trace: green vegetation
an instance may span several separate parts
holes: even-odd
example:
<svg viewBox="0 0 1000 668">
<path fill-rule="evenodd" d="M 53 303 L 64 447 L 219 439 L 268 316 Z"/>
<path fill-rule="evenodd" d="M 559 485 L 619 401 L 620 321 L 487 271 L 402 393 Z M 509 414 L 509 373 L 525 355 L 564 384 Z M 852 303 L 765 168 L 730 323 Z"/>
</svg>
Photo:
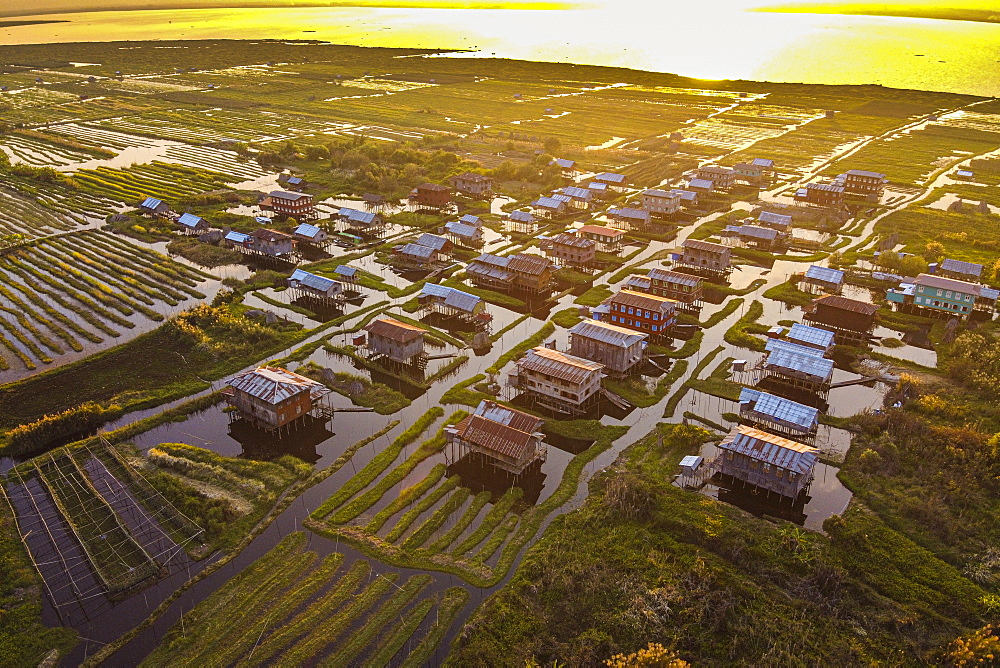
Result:
<svg viewBox="0 0 1000 668">
<path fill-rule="evenodd" d="M 524 310 L 527 306 L 524 301 L 515 297 L 502 293 L 466 284 L 454 278 L 449 278 L 441 281 L 441 285 L 452 288 L 481 297 L 484 300 L 502 307 L 514 310 Z"/>
<path fill-rule="evenodd" d="M 499 373 L 507 363 L 520 357 L 529 350 L 540 345 L 555 332 L 555 326 L 550 322 L 546 322 L 540 330 L 527 339 L 502 354 L 487 370 L 490 373 Z"/>
<path fill-rule="evenodd" d="M 637 407 L 648 407 L 656 404 L 662 399 L 673 384 L 687 369 L 687 360 L 677 360 L 663 377 L 657 380 L 650 392 L 649 383 L 644 376 L 629 376 L 621 380 L 608 378 L 602 382 L 608 390 L 622 397 Z"/>
<path fill-rule="evenodd" d="M 686 382 L 688 386 L 698 391 L 734 401 L 740 400 L 741 385 L 729 380 L 731 365 L 735 358 L 727 357 L 717 366 L 706 379 L 693 378 Z"/>
<path fill-rule="evenodd" d="M 709 301 L 720 301 L 727 296 L 744 296 L 755 291 L 766 283 L 766 279 L 754 279 L 747 287 L 740 289 L 733 288 L 727 285 L 721 285 L 707 282 L 703 283 L 705 299 Z"/>
<path fill-rule="evenodd" d="M 683 455 L 693 453 L 710 434 L 694 427 L 661 425 L 662 446 L 654 432 L 628 448 L 616 463 L 591 482 L 591 495 L 580 510 L 558 517 L 522 562 L 508 587 L 495 594 L 478 610 L 449 658 L 449 666 L 526 662 L 578 664 L 644 648 L 651 637 L 678 649 L 681 658 L 710 663 L 752 663 L 847 662 L 922 662 L 925 651 L 961 632 L 980 612 L 981 590 L 964 580 L 959 573 L 864 511 L 854 509 L 829 521 L 830 539 L 788 524 L 759 520 L 733 507 L 675 487 L 667 474 Z M 863 557 L 873 549 L 879 555 L 875 561 Z M 894 623 L 903 617 L 910 621 L 901 628 Z M 804 632 L 812 641 L 804 646 L 800 641 Z"/>
<path fill-rule="evenodd" d="M 571 328 L 583 320 L 583 319 L 579 314 L 579 310 L 573 307 L 561 310 L 552 315 L 551 321 L 556 325 L 567 329 Z"/>
<path fill-rule="evenodd" d="M 371 407 L 377 412 L 384 415 L 389 415 L 410 405 L 411 401 L 399 392 L 383 384 L 374 382 L 364 377 L 345 372 L 334 372 L 332 378 L 328 380 L 324 379 L 322 375 L 323 370 L 317 363 L 311 362 L 297 367 L 295 372 L 322 382 L 328 387 L 340 394 L 351 398 L 354 403 L 360 406 Z M 354 391 L 355 387 L 361 387 L 359 392 Z"/>
<path fill-rule="evenodd" d="M 494 400 L 495 396 L 467 388 L 483 381 L 488 377 L 482 374 L 478 374 L 468 379 L 458 383 L 443 394 L 440 400 L 442 404 L 460 404 L 470 406 L 478 406 L 481 400 Z"/>
<path fill-rule="evenodd" d="M 800 276 L 794 276 L 786 282 L 775 286 L 762 293 L 765 298 L 781 301 L 790 305 L 803 306 L 810 304 L 816 296 L 807 292 L 803 291 L 798 288 L 798 284 Z"/>
<path fill-rule="evenodd" d="M 692 382 L 697 380 L 702 372 L 723 349 L 723 347 L 719 346 L 703 356 L 701 360 L 692 371 L 687 381 L 671 395 L 666 404 L 663 414 L 663 418 L 673 418 L 680 402 L 692 386 Z"/>
<path fill-rule="evenodd" d="M 205 243 L 193 238 L 179 238 L 169 242 L 166 249 L 169 253 L 179 255 L 199 265 L 210 268 L 239 263 L 245 259 L 244 255 L 238 252 L 209 243 Z"/>
<path fill-rule="evenodd" d="M 755 299 L 746 312 L 724 335 L 724 340 L 732 345 L 760 352 L 764 351 L 765 342 L 753 333 L 765 333 L 768 328 L 763 325 L 758 325 L 757 321 L 763 314 L 763 305 Z"/>
<path fill-rule="evenodd" d="M 613 294 L 612 290 L 605 284 L 598 284 L 588 290 L 574 300 L 574 303 L 590 307 L 594 307 L 599 306 L 602 302 Z"/>
</svg>

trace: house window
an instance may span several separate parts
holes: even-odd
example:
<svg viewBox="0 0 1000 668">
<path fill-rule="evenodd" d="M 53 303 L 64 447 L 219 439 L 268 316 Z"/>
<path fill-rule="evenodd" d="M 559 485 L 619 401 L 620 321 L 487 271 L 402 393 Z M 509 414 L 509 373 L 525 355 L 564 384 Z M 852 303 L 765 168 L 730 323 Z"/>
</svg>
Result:
<svg viewBox="0 0 1000 668">
<path fill-rule="evenodd" d="M 947 291 L 945 296 L 950 299 L 951 297 L 952 299 L 952 291 Z"/>
<path fill-rule="evenodd" d="M 768 473 L 769 473 L 771 469 L 771 465 L 768 463 L 764 463 L 763 466 L 763 472 Z"/>
<path fill-rule="evenodd" d="M 652 326 L 652 331 L 655 332 L 659 331 L 658 330 L 658 327 L 655 325 Z"/>
<path fill-rule="evenodd" d="M 659 314 L 655 313 L 654 313 L 652 317 L 652 318 L 654 321 L 658 321 L 659 319 Z"/>
<path fill-rule="evenodd" d="M 940 289 L 938 289 L 936 293 L 937 296 L 940 297 L 942 296 L 942 292 L 944 292 Z"/>
<path fill-rule="evenodd" d="M 751 460 L 750 463 L 750 468 L 753 470 L 757 470 L 760 463 L 756 460 Z"/>
</svg>

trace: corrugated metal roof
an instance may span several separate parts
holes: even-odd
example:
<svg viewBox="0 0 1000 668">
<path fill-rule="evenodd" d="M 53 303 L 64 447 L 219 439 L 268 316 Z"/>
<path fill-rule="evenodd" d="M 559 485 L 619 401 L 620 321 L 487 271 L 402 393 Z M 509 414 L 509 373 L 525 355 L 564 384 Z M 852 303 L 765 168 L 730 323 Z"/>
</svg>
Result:
<svg viewBox="0 0 1000 668">
<path fill-rule="evenodd" d="M 647 222 L 650 220 L 650 213 L 644 210 L 627 207 L 623 208 L 612 208 L 608 210 L 608 215 L 612 217 L 616 217 L 628 219 L 635 219 Z"/>
<path fill-rule="evenodd" d="M 768 339 L 765 345 L 766 352 L 783 351 L 795 354 L 816 357 L 824 357 L 824 351 L 814 347 L 806 346 L 791 342 L 779 339 Z"/>
<path fill-rule="evenodd" d="M 692 188 L 699 188 L 703 189 L 710 190 L 714 188 L 714 182 L 706 179 L 694 178 L 689 181 L 688 186 Z"/>
<path fill-rule="evenodd" d="M 293 185 L 299 185 L 303 183 L 302 177 L 292 176 L 287 179 L 286 183 Z"/>
<path fill-rule="evenodd" d="M 509 281 L 515 277 L 513 273 L 497 266 L 482 262 L 474 261 L 466 267 L 467 273 L 500 281 Z"/>
<path fill-rule="evenodd" d="M 307 287 L 324 292 L 329 292 L 333 287 L 337 293 L 342 289 L 342 285 L 338 282 L 332 279 L 313 274 L 297 268 L 288 279 L 290 283 L 298 283 Z"/>
<path fill-rule="evenodd" d="M 416 188 L 417 190 L 442 191 L 449 191 L 450 189 L 443 185 L 431 183 L 425 183 L 420 185 Z"/>
<path fill-rule="evenodd" d="M 658 268 L 654 268 L 649 271 L 647 276 L 651 279 L 660 281 L 672 284 L 696 287 L 703 283 L 703 278 L 680 272 L 670 271 Z"/>
<path fill-rule="evenodd" d="M 459 222 L 470 226 L 477 227 L 481 227 L 483 223 L 482 219 L 478 216 L 470 214 L 465 214 L 460 217 Z"/>
<path fill-rule="evenodd" d="M 723 245 L 701 240 L 688 239 L 682 242 L 682 247 L 686 249 L 688 248 L 719 254 L 729 253 L 730 249 Z"/>
<path fill-rule="evenodd" d="M 647 189 L 642 194 L 643 196 L 659 198 L 666 198 L 671 199 L 678 198 L 680 195 L 675 191 L 666 191 L 659 189 Z"/>
<path fill-rule="evenodd" d="M 540 275 L 551 266 L 551 261 L 541 256 L 523 253 L 519 253 L 510 257 L 507 266 L 508 269 L 516 273 L 532 275 Z"/>
<path fill-rule="evenodd" d="M 551 195 L 551 199 L 568 204 L 573 200 L 570 196 L 556 192 Z"/>
<path fill-rule="evenodd" d="M 762 211 L 758 217 L 758 221 L 765 223 L 779 225 L 786 227 L 791 227 L 793 220 L 791 215 L 784 215 L 766 211 Z"/>
<path fill-rule="evenodd" d="M 316 238 L 322 230 L 318 227 L 307 223 L 302 223 L 294 230 L 294 234 L 297 235 L 309 238 Z"/>
<path fill-rule="evenodd" d="M 204 221 L 202 218 L 191 213 L 184 213 L 177 220 L 178 224 L 190 228 L 195 228 Z"/>
<path fill-rule="evenodd" d="M 147 197 L 140 206 L 144 208 L 155 209 L 163 204 L 162 200 L 155 198 L 151 197 Z"/>
<path fill-rule="evenodd" d="M 503 456 L 518 459 L 522 458 L 526 453 L 528 444 L 532 441 L 532 434 L 513 428 L 502 423 L 493 421 L 481 416 L 473 414 L 462 420 L 455 428 L 455 432 L 460 438 L 485 450 L 495 452 Z"/>
<path fill-rule="evenodd" d="M 472 239 L 482 235 L 481 228 L 453 221 L 446 223 L 445 227 L 448 232 L 457 236 Z"/>
<path fill-rule="evenodd" d="M 715 165 L 710 165 L 697 168 L 698 174 L 704 173 L 718 175 L 727 175 L 735 173 L 733 169 L 723 167 Z"/>
<path fill-rule="evenodd" d="M 321 383 L 282 368 L 274 367 L 260 367 L 245 371 L 228 380 L 227 384 L 237 390 L 255 397 L 272 405 L 280 403 L 304 391 L 310 392 L 313 397 L 323 396 L 331 391 Z"/>
<path fill-rule="evenodd" d="M 422 337 L 426 330 L 414 325 L 400 321 L 390 317 L 384 317 L 368 324 L 364 328 L 370 335 L 385 338 L 402 343 L 407 343 Z"/>
<path fill-rule="evenodd" d="M 836 295 L 827 295 L 813 300 L 813 305 L 820 305 L 835 309 L 861 313 L 865 315 L 871 316 L 878 312 L 878 306 Z"/>
<path fill-rule="evenodd" d="M 522 411 L 507 407 L 488 400 L 482 400 L 472 414 L 500 423 L 523 432 L 532 433 L 537 431 L 545 423 L 543 419 Z"/>
<path fill-rule="evenodd" d="M 807 270 L 805 274 L 805 278 L 835 285 L 839 285 L 843 283 L 844 279 L 844 272 L 836 269 L 815 265 L 811 265 Z"/>
<path fill-rule="evenodd" d="M 746 410 L 775 421 L 788 424 L 806 431 L 810 430 L 818 425 L 819 410 L 787 399 L 749 388 L 742 388 L 740 396 L 741 411 L 743 405 L 750 404 Z"/>
<path fill-rule="evenodd" d="M 811 190 L 816 190 L 840 193 L 844 193 L 844 187 L 839 185 L 829 184 L 810 183 L 805 186 L 806 191 Z"/>
<path fill-rule="evenodd" d="M 772 159 L 760 158 L 756 158 L 751 161 L 753 165 L 762 167 L 769 168 L 773 167 L 774 162 Z"/>
<path fill-rule="evenodd" d="M 643 334 L 602 321 L 584 320 L 569 330 L 569 334 L 624 348 L 628 348 L 648 338 L 648 334 Z"/>
<path fill-rule="evenodd" d="M 407 243 L 400 251 L 401 254 L 424 259 L 430 259 L 436 252 L 434 248 L 415 243 Z"/>
<path fill-rule="evenodd" d="M 291 236 L 278 231 L 265 228 L 260 228 L 252 232 L 250 236 L 257 240 L 273 243 L 281 241 L 292 240 Z"/>
<path fill-rule="evenodd" d="M 553 209 L 559 209 L 565 207 L 565 203 L 554 198 L 551 197 L 541 196 L 531 204 L 540 208 Z"/>
<path fill-rule="evenodd" d="M 255 217 L 255 223 L 266 226 L 271 224 L 272 220 L 270 217 L 262 216 Z"/>
<path fill-rule="evenodd" d="M 914 281 L 914 285 L 961 292 L 965 294 L 979 295 L 982 287 L 979 285 L 956 279 L 926 274 L 920 274 Z"/>
<path fill-rule="evenodd" d="M 244 244 L 248 242 L 250 238 L 250 236 L 246 234 L 235 231 L 231 231 L 225 235 L 225 240 L 230 241 L 235 243 Z"/>
<path fill-rule="evenodd" d="M 984 287 L 981 288 L 979 297 L 985 299 L 995 301 L 1000 297 L 1000 290 L 989 288 Z"/>
<path fill-rule="evenodd" d="M 534 371 L 555 378 L 574 383 L 583 383 L 595 373 L 599 373 L 604 365 L 545 347 L 537 347 L 527 352 L 526 356 L 517 361 L 517 365 L 519 369 Z"/>
<path fill-rule="evenodd" d="M 334 272 L 342 276 L 350 278 L 355 276 L 358 270 L 359 269 L 346 265 L 338 265 Z"/>
<path fill-rule="evenodd" d="M 818 379 L 825 383 L 831 379 L 834 365 L 834 361 L 823 357 L 817 357 L 811 354 L 804 354 L 786 349 L 777 349 L 770 352 L 765 363 L 767 368 L 777 368 Z"/>
<path fill-rule="evenodd" d="M 681 189 L 672 189 L 670 192 L 679 196 L 682 201 L 693 201 L 699 197 L 697 193 L 688 191 Z"/>
<path fill-rule="evenodd" d="M 833 345 L 835 336 L 833 332 L 823 329 L 809 326 L 799 323 L 794 323 L 789 331 L 787 338 L 793 341 L 800 342 L 825 349 Z"/>
<path fill-rule="evenodd" d="M 635 289 L 641 292 L 645 292 L 651 288 L 651 281 L 649 277 L 644 275 L 634 275 L 629 277 L 623 286 L 623 288 L 630 289 Z"/>
<path fill-rule="evenodd" d="M 536 220 L 531 212 L 519 210 L 515 210 L 508 214 L 508 218 L 513 221 L 520 222 L 531 223 Z"/>
<path fill-rule="evenodd" d="M 624 231 L 604 226 L 596 225 L 584 225 L 577 231 L 582 234 L 593 234 L 598 236 L 611 237 L 619 237 L 625 235 Z"/>
<path fill-rule="evenodd" d="M 341 207 L 338 211 L 338 215 L 350 222 L 364 224 L 371 224 L 376 222 L 377 214 L 370 212 L 361 211 L 346 207 Z"/>
<path fill-rule="evenodd" d="M 591 183 L 587 186 L 589 190 L 593 190 L 597 191 L 602 192 L 607 190 L 607 184 L 603 183 Z"/>
<path fill-rule="evenodd" d="M 480 297 L 455 289 L 450 289 L 449 293 L 444 300 L 444 305 L 469 313 L 473 313 L 476 307 L 478 307 L 482 301 Z"/>
<path fill-rule="evenodd" d="M 949 258 L 945 258 L 941 263 L 940 268 L 941 270 L 964 274 L 979 277 L 984 269 L 983 265 L 964 261 L 956 260 Z"/>
<path fill-rule="evenodd" d="M 309 195 L 303 193 L 299 193 L 284 191 L 273 191 L 268 195 L 273 199 L 278 199 L 286 201 L 296 201 L 300 199 L 310 197 Z"/>
<path fill-rule="evenodd" d="M 573 186 L 562 189 L 563 194 L 572 198 L 577 198 L 585 200 L 590 200 L 593 196 L 590 190 L 578 187 Z"/>
<path fill-rule="evenodd" d="M 504 256 L 499 256 L 487 253 L 484 253 L 474 259 L 474 261 L 496 267 L 505 268 L 509 265 L 511 258 Z"/>
<path fill-rule="evenodd" d="M 735 228 L 735 231 L 742 237 L 746 237 L 758 239 L 775 240 L 779 234 L 778 230 L 762 227 L 750 225 L 743 225 Z"/>
<path fill-rule="evenodd" d="M 596 243 L 592 240 L 580 237 L 573 234 L 564 233 L 560 233 L 551 238 L 551 242 L 554 244 L 568 246 L 576 248 L 588 248 L 595 247 Z"/>
<path fill-rule="evenodd" d="M 795 441 L 770 434 L 761 430 L 741 425 L 735 427 L 717 446 L 721 449 L 745 455 L 753 459 L 767 463 L 782 469 L 792 471 L 800 475 L 807 475 L 812 472 L 818 459 L 819 449 Z"/>
<path fill-rule="evenodd" d="M 572 160 L 559 158 L 554 158 L 549 164 L 555 164 L 565 169 L 570 169 L 574 168 L 576 163 Z"/>
<path fill-rule="evenodd" d="M 676 300 L 649 294 L 623 289 L 605 301 L 609 304 L 616 304 L 628 307 L 632 307 L 661 312 L 670 312 L 674 311 L 678 302 Z"/>
<path fill-rule="evenodd" d="M 844 173 L 847 175 L 857 176 L 869 178 L 885 179 L 886 175 L 885 174 L 872 171 L 861 170 L 855 169 L 851 169 Z"/>
<path fill-rule="evenodd" d="M 454 289 L 449 287 L 443 286 L 433 283 L 424 283 L 424 285 L 421 290 L 420 297 L 429 296 L 441 298 L 447 297 Z"/>
<path fill-rule="evenodd" d="M 625 176 L 621 174 L 605 172 L 597 175 L 594 178 L 595 180 L 612 184 L 622 184 L 625 180 Z"/>
<path fill-rule="evenodd" d="M 417 244 L 428 247 L 440 252 L 451 243 L 448 239 L 442 236 L 427 233 L 423 233 L 416 241 Z"/>
</svg>

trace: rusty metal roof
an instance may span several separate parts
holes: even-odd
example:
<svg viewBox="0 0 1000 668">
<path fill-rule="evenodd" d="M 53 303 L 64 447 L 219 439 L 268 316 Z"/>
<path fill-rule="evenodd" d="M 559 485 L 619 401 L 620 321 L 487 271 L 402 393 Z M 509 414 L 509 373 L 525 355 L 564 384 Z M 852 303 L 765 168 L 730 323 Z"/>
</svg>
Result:
<svg viewBox="0 0 1000 668">
<path fill-rule="evenodd" d="M 813 300 L 813 306 L 818 306 L 820 305 L 835 309 L 855 312 L 870 316 L 875 314 L 880 310 L 878 306 L 836 295 L 827 295 Z"/>
<path fill-rule="evenodd" d="M 264 228 L 255 230 L 249 235 L 256 239 L 268 242 L 275 242 L 279 241 L 292 240 L 292 236 L 277 231 Z"/>
<path fill-rule="evenodd" d="M 385 338 L 402 343 L 407 343 L 423 336 L 425 330 L 417 326 L 388 317 L 370 322 L 364 329 L 374 336 Z"/>
<path fill-rule="evenodd" d="M 516 273 L 535 275 L 540 275 L 551 266 L 551 261 L 541 256 L 520 253 L 510 257 L 507 268 Z"/>
<path fill-rule="evenodd" d="M 593 373 L 598 373 L 603 369 L 604 365 L 548 348 L 542 347 L 536 347 L 528 352 L 526 356 L 517 362 L 518 369 L 533 371 L 562 380 L 573 383 L 584 383 Z"/>
<path fill-rule="evenodd" d="M 609 298 L 605 303 L 610 303 L 648 310 L 662 311 L 672 311 L 676 309 L 677 301 L 665 297 L 622 289 L 616 294 Z"/>
<path fill-rule="evenodd" d="M 462 439 L 483 449 L 516 459 L 523 457 L 533 437 L 531 433 L 522 431 L 498 422 L 493 421 L 477 415 L 470 415 L 464 419 L 456 426 L 455 433 Z"/>
<path fill-rule="evenodd" d="M 302 392 L 309 391 L 314 398 L 327 394 L 330 390 L 321 383 L 282 368 L 274 367 L 260 367 L 245 371 L 228 380 L 227 384 L 236 390 L 248 394 L 271 404 L 278 404 Z"/>
<path fill-rule="evenodd" d="M 507 407 L 489 400 L 482 400 L 473 413 L 494 422 L 498 422 L 523 432 L 531 433 L 537 431 L 545 421 L 543 419 L 522 411 Z"/>
<path fill-rule="evenodd" d="M 745 455 L 753 459 L 802 475 L 810 474 L 817 463 L 819 450 L 817 448 L 771 434 L 755 428 L 739 425 L 732 430 L 719 445 L 719 449 Z"/>
<path fill-rule="evenodd" d="M 566 233 L 561 233 L 551 238 L 553 244 L 573 247 L 578 248 L 591 248 L 596 245 L 594 241 Z"/>
<path fill-rule="evenodd" d="M 682 242 L 682 247 L 686 249 L 694 249 L 718 254 L 729 253 L 731 248 L 716 243 L 692 239 L 688 239 Z"/>
<path fill-rule="evenodd" d="M 661 281 L 667 283 L 697 287 L 703 283 L 703 278 L 680 272 L 670 271 L 658 268 L 652 268 L 647 275 L 649 279 Z"/>
<path fill-rule="evenodd" d="M 577 231 L 582 234 L 593 234 L 598 236 L 611 237 L 619 237 L 625 235 L 624 231 L 604 226 L 594 225 L 584 225 Z"/>
</svg>

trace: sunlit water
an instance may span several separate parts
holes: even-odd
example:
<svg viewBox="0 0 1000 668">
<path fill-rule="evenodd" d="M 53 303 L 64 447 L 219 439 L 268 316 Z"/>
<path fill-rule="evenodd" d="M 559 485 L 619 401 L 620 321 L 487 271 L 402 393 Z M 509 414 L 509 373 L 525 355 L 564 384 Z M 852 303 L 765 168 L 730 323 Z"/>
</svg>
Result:
<svg viewBox="0 0 1000 668">
<path fill-rule="evenodd" d="M 69 23 L 0 28 L 0 44 L 72 42 L 109 39 L 130 40 L 234 38 L 304 38 L 352 45 L 470 50 L 481 56 L 628 67 L 710 79 L 744 79 L 831 84 L 876 84 L 911 89 L 943 90 L 992 96 L 1000 94 L 1000 25 L 970 22 L 882 17 L 766 13 L 741 10 L 753 0 L 736 0 L 710 4 L 624 0 L 584 8 L 543 10 L 352 8 L 213 9 L 100 12 L 48 15 L 39 18 L 65 20 Z"/>
</svg>

